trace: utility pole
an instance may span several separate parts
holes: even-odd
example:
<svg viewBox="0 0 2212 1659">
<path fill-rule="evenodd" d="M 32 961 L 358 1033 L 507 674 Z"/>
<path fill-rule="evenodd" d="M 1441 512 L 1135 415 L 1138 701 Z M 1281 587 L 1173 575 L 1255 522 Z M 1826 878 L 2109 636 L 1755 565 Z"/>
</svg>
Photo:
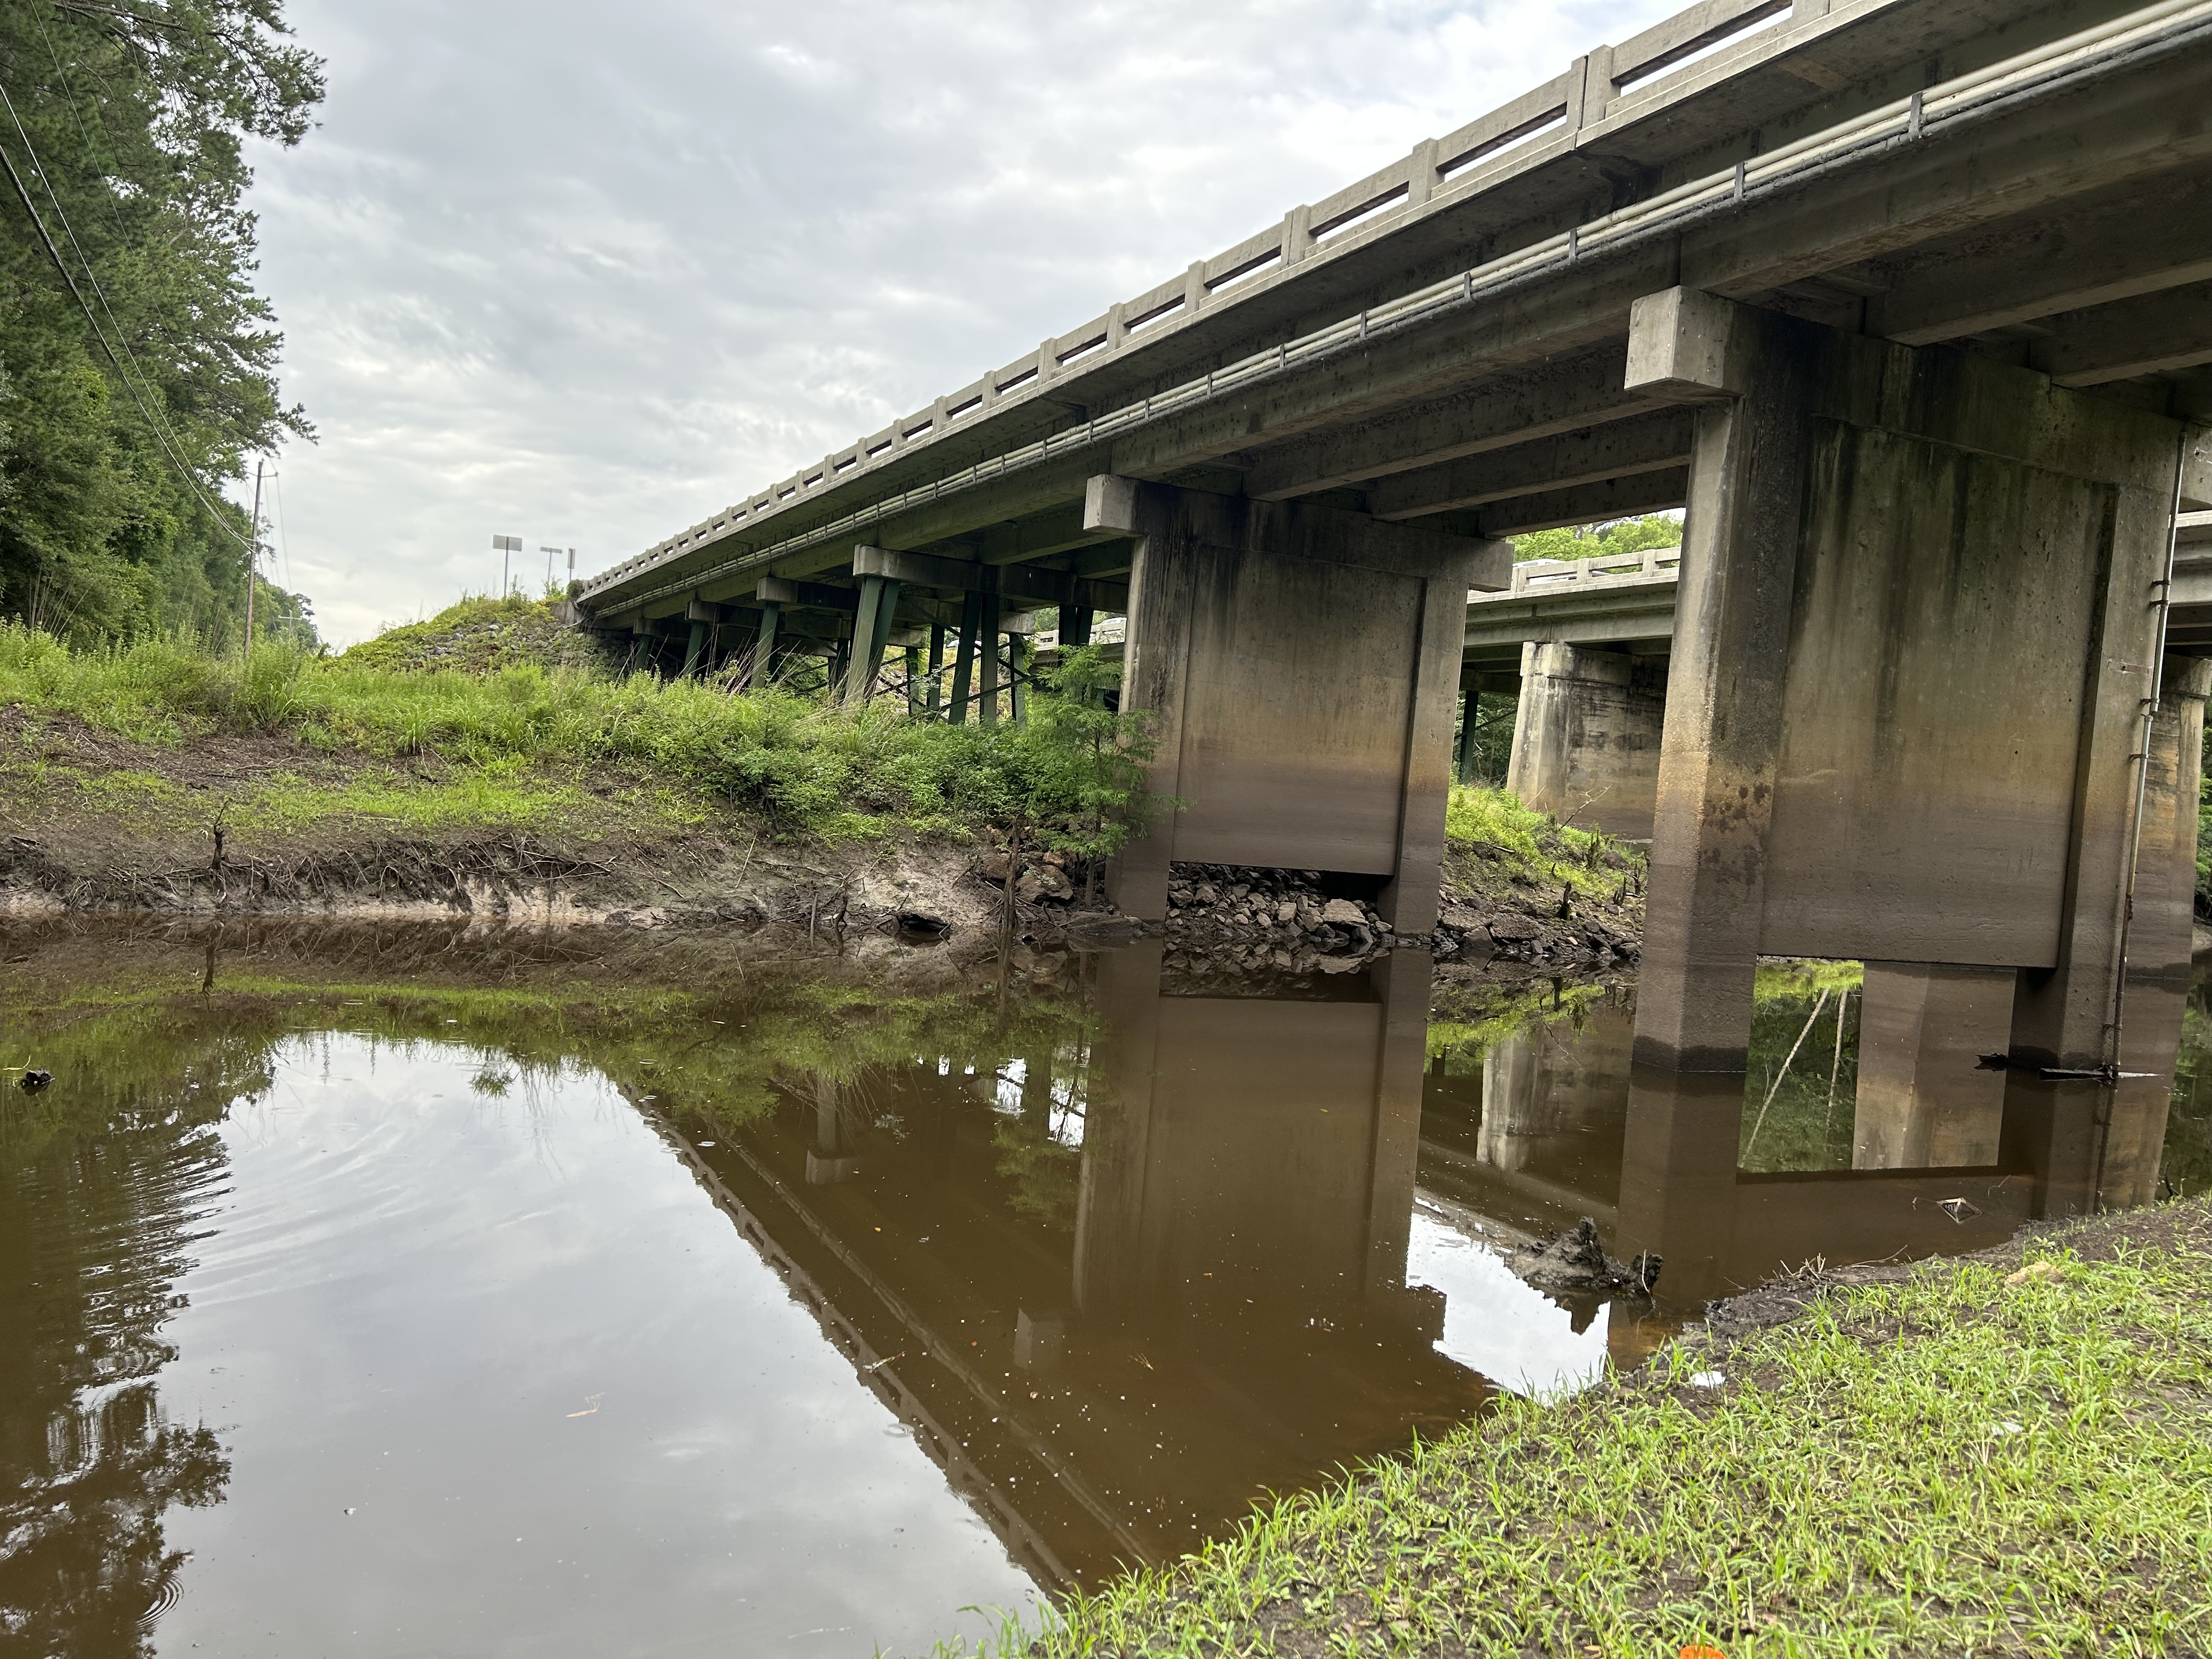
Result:
<svg viewBox="0 0 2212 1659">
<path fill-rule="evenodd" d="M 249 552 L 246 599 L 244 659 L 249 665 L 253 635 L 254 592 L 257 579 L 261 523 L 260 510 L 265 461 L 257 460 L 252 526 L 252 534 Z"/>
</svg>

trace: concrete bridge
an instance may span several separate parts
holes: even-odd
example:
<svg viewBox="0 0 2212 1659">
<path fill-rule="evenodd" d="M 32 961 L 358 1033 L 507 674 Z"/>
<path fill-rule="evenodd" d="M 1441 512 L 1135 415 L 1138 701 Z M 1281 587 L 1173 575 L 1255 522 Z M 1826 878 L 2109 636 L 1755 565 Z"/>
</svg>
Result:
<svg viewBox="0 0 2212 1659">
<path fill-rule="evenodd" d="M 1157 784 L 1188 804 L 1121 860 L 1115 896 L 1135 915 L 1160 913 L 1171 860 L 1315 867 L 1370 879 L 1394 927 L 1419 935 L 1433 922 L 1468 591 L 1507 588 L 1510 532 L 1686 507 L 1654 796 L 1652 883 L 1635 1053 L 1647 1067 L 1726 1075 L 1744 1066 L 1753 961 L 1764 952 L 1967 967 L 2014 985 L 2008 1048 L 2019 1061 L 2067 1073 L 2134 1065 L 2131 986 L 2185 975 L 2198 731 L 2209 670 L 2167 653 L 2174 515 L 2212 506 L 2212 1 L 1705 0 L 1380 169 L 601 574 L 580 598 L 588 621 L 694 659 L 726 635 L 773 653 L 794 636 L 840 653 L 848 691 L 866 696 L 893 639 L 951 636 L 987 690 L 1009 608 L 1057 605 L 1072 638 L 1102 609 L 1127 616 L 1125 704 L 1154 715 Z"/>
</svg>

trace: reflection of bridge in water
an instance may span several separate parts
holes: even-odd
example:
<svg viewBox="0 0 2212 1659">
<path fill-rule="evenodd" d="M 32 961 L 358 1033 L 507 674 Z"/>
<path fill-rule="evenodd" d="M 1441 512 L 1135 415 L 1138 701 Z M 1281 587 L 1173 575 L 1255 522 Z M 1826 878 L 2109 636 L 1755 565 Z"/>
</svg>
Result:
<svg viewBox="0 0 2212 1659">
<path fill-rule="evenodd" d="M 1465 1419 L 1492 1392 L 1489 1382 L 1436 1351 L 1442 1297 L 1404 1288 L 1428 975 L 1421 955 L 1325 1004 L 1163 997 L 1157 945 L 1102 957 L 1098 992 L 1108 1024 L 1093 1048 L 951 1062 L 939 1059 L 863 1085 L 811 1080 L 768 1120 L 704 1147 L 665 1117 L 662 1129 L 836 1345 L 1025 1566 L 1048 1585 L 1095 1579 L 1117 1562 L 1169 1559 L 1233 1522 L 1258 1496 Z M 1013 1146 L 1035 1162 L 1065 1158 L 1060 1227 L 1037 1218 L 1056 1203 L 1006 1174 Z"/>
<path fill-rule="evenodd" d="M 1048 1586 L 1093 1581 L 1118 1562 L 1168 1559 L 1235 1523 L 1254 1499 L 1465 1419 L 1495 1391 L 1444 1342 L 1447 1292 L 1408 1279 L 1408 1237 L 1431 1216 L 1474 1214 L 1488 1239 L 1548 1232 L 1592 1215 L 1616 1252 L 1655 1248 L 1666 1257 L 1662 1289 L 1684 1305 L 1822 1256 L 1832 1262 L 1971 1249 L 2002 1239 L 2024 1220 L 2148 1197 L 2165 1123 L 2163 1085 L 2005 1084 L 1952 1044 L 1918 1045 L 1912 1025 L 1872 1017 L 1861 1024 L 1856 1116 L 1895 1167 L 1747 1172 L 1738 1168 L 1743 1081 L 1633 1069 L 1629 993 L 1529 1024 L 1493 1044 L 1475 1070 L 1426 1061 L 1429 958 L 1401 951 L 1321 1000 L 1164 994 L 1156 943 L 1097 957 L 1094 1040 L 1048 1053 L 928 1060 L 865 1081 L 799 1079 L 771 1116 L 708 1143 L 664 1116 L 661 1130 L 835 1345 L 1027 1569 Z M 1644 1309 L 1524 1292 L 1522 1340 L 1602 1316 L 1617 1360 L 1639 1358 L 1665 1327 Z M 1973 1144 L 1976 1156 L 1947 1166 L 1911 1163 L 1933 1146 Z M 1491 1331 L 1485 1352 L 1510 1351 L 1515 1333 Z M 1973 1211 L 1957 1219 L 1941 1203 L 1965 1196 Z"/>
<path fill-rule="evenodd" d="M 1863 992 L 1870 1006 L 1851 1037 L 1857 1082 L 1840 1107 L 1852 1122 L 1850 1168 L 1745 1170 L 1743 1077 L 1659 1073 L 1632 1064 L 1633 999 L 1624 997 L 1521 1029 L 1491 1048 L 1477 1077 L 1432 1076 L 1423 1121 L 1421 1181 L 1474 1206 L 1548 1232 L 1590 1214 L 1609 1239 L 1662 1253 L 1666 1299 L 1684 1304 L 1752 1285 L 1817 1257 L 1833 1263 L 1973 1249 L 2003 1240 L 2027 1221 L 2144 1203 L 2154 1196 L 2169 1104 L 2166 1076 L 2128 1080 L 2113 1089 L 2085 1080 L 2021 1079 L 1981 1066 L 1972 1025 L 1948 1024 L 1962 998 L 1925 1023 L 1895 1017 L 1924 986 L 1872 964 Z M 1986 1020 L 1992 1000 L 1974 983 Z"/>
</svg>

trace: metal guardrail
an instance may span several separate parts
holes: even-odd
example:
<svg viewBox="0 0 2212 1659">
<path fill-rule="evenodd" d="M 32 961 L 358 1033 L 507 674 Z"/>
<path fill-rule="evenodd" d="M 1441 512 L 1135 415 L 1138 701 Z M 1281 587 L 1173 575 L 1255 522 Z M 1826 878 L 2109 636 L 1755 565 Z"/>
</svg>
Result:
<svg viewBox="0 0 2212 1659">
<path fill-rule="evenodd" d="M 621 599 L 623 608 L 682 592 L 785 555 L 866 530 L 890 516 L 1126 433 L 1365 343 L 1571 268 L 1581 260 L 1677 228 L 1689 221 L 1905 145 L 2066 82 L 2135 49 L 2212 38 L 2212 0 L 2166 0 L 1889 104 L 1467 270 L 1044 438 L 684 578 Z M 804 474 L 600 575 L 583 591 L 586 602 L 751 516 L 755 520 L 851 469 L 835 466 Z M 1849 0 L 1808 23 L 1822 26 L 1878 9 L 1891 0 Z M 1507 179 L 1534 157 L 1522 155 L 1519 164 L 1469 173 L 1463 185 L 1469 194 Z M 1728 59 L 1727 72 L 1739 74 L 1765 60 L 1744 42 L 1742 62 Z M 1656 95 L 1631 111 L 1624 104 L 1607 117 L 1646 113 Z M 1765 46 L 1768 53 L 1796 43 L 1793 35 Z M 865 453 L 866 464 L 881 465 L 888 451 Z"/>
</svg>

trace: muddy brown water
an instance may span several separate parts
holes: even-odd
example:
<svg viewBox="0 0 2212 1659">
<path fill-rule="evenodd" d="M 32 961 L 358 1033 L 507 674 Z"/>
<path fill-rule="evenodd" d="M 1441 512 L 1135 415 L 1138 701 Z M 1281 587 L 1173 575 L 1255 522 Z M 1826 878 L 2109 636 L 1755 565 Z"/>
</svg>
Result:
<svg viewBox="0 0 2212 1659">
<path fill-rule="evenodd" d="M 1633 982 L 1431 975 L 1426 958 L 1403 952 L 1356 976 L 1247 983 L 1164 973 L 1158 946 L 1000 962 L 703 937 L 613 945 L 442 931 L 48 927 L 0 935 L 1 1065 L 51 1070 L 52 1085 L 0 1099 L 0 1650 L 32 1655 L 867 1655 L 985 1635 L 996 1607 L 1035 1621 L 1051 1595 L 1224 1536 L 1266 1492 L 1292 1490 L 1475 1416 L 1502 1391 L 1565 1391 L 1647 1354 L 1709 1295 L 1795 1265 L 1980 1248 L 2033 1219 L 2203 1186 L 2212 1177 L 2212 1096 L 2194 1012 L 2175 1078 L 2009 1105 L 1979 1077 L 1938 1079 L 1953 1118 L 1990 1110 L 1987 1161 L 1933 1170 L 1880 1153 L 1854 1115 L 1861 1036 L 1829 981 L 1764 981 L 1752 1079 L 1735 1099 L 1667 1096 L 1628 1066 Z M 1669 1243 L 1659 1304 L 1530 1289 L 1504 1252 L 1590 1215 L 1610 1242 L 1626 1212 Z"/>
</svg>

